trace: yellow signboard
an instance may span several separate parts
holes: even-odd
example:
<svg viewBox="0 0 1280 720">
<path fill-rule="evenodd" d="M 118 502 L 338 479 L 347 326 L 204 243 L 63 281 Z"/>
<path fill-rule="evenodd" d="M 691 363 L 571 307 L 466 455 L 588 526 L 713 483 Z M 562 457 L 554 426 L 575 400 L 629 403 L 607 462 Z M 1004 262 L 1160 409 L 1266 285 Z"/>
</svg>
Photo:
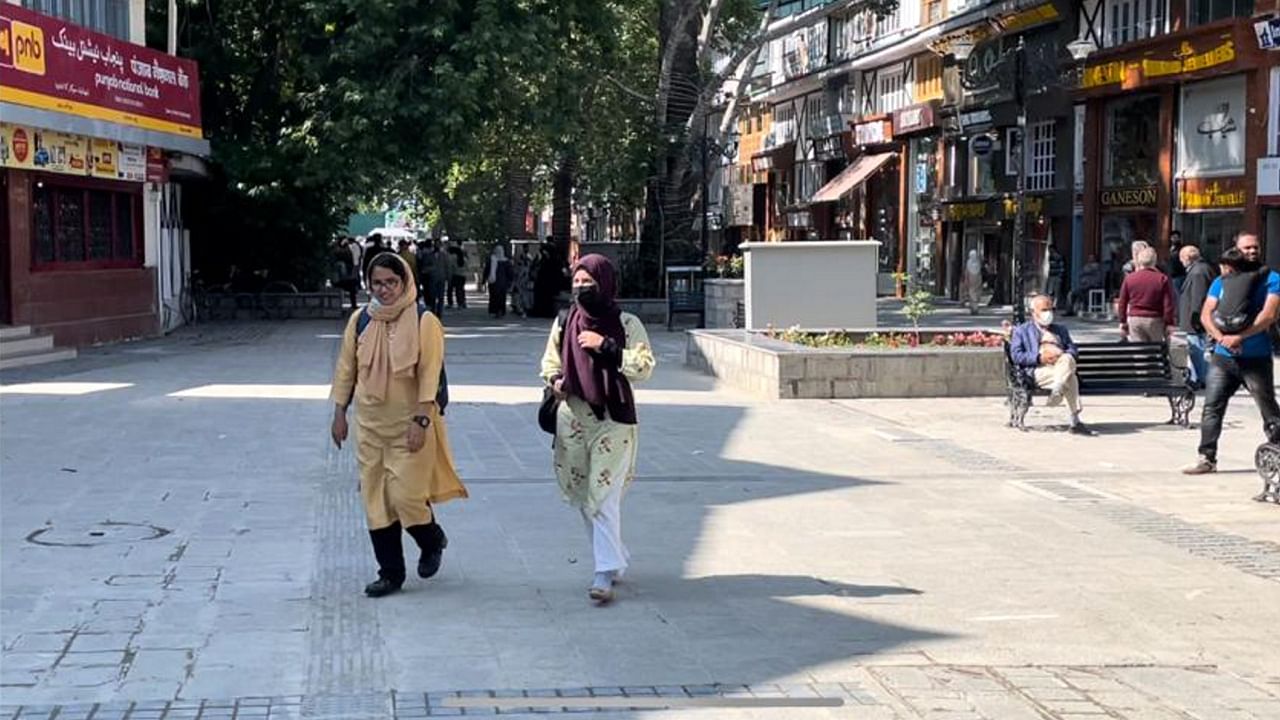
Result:
<svg viewBox="0 0 1280 720">
<path fill-rule="evenodd" d="M 1122 84 L 1125 88 L 1140 87 L 1150 80 L 1193 73 L 1236 61 L 1237 55 L 1234 40 L 1226 40 L 1222 44 L 1198 53 L 1190 42 L 1183 41 L 1170 57 L 1164 58 L 1145 57 L 1138 60 L 1113 60 L 1086 67 L 1082 74 L 1080 85 L 1083 90 L 1117 84 Z"/>
<path fill-rule="evenodd" d="M 944 214 L 945 220 L 953 222 L 976 219 L 983 219 L 987 217 L 989 204 L 983 200 L 982 202 L 955 203 L 945 206 Z"/>
<path fill-rule="evenodd" d="M 91 141 L 92 153 L 92 172 L 94 176 L 111 179 L 116 179 L 118 171 L 118 142 L 96 138 Z"/>
<path fill-rule="evenodd" d="M 1050 2 L 1020 12 L 1006 19 L 1000 19 L 1000 24 L 1005 32 L 1019 32 L 1028 28 L 1060 19 L 1060 14 L 1054 4 Z"/>
<path fill-rule="evenodd" d="M 13 168 L 82 176 L 90 175 L 106 179 L 143 182 L 146 176 L 146 152 L 143 146 L 19 125 L 0 123 L 0 167 Z"/>
<path fill-rule="evenodd" d="M 1023 204 L 1023 215 L 1038 215 L 1043 213 L 1044 207 L 1044 199 L 1041 197 L 1025 197 Z M 1004 213 L 1006 217 L 1016 217 L 1017 213 L 1017 201 L 1013 198 L 1006 198 L 1003 202 Z"/>
<path fill-rule="evenodd" d="M 1217 180 L 1191 179 L 1181 181 L 1179 191 L 1179 207 L 1184 210 L 1238 209 L 1246 205 L 1247 194 L 1243 178 L 1224 178 Z"/>
</svg>

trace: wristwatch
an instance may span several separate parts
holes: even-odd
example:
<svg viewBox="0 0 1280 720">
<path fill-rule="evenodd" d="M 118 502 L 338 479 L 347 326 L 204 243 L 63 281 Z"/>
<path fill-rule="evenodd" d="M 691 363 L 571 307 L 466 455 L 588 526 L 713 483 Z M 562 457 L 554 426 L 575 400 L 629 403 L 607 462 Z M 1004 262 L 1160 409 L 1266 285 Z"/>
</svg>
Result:
<svg viewBox="0 0 1280 720">
<path fill-rule="evenodd" d="M 430 424 L 430 418 L 426 415 L 416 415 L 411 418 L 412 422 L 413 422 L 424 429 L 428 428 Z"/>
</svg>

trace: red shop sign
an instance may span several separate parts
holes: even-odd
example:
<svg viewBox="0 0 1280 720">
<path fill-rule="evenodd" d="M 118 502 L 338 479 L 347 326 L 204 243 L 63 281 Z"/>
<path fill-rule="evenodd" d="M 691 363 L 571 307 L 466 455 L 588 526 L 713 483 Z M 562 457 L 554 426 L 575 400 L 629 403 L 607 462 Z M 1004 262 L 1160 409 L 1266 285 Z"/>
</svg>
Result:
<svg viewBox="0 0 1280 720">
<path fill-rule="evenodd" d="M 2 101 L 195 138 L 202 138 L 198 68 L 197 63 L 139 46 L 4 2 L 0 7 L 0 97 Z"/>
<path fill-rule="evenodd" d="M 163 183 L 168 182 L 168 162 L 163 150 L 159 148 L 152 147 L 148 147 L 146 153 L 146 181 L 154 183 Z"/>
</svg>

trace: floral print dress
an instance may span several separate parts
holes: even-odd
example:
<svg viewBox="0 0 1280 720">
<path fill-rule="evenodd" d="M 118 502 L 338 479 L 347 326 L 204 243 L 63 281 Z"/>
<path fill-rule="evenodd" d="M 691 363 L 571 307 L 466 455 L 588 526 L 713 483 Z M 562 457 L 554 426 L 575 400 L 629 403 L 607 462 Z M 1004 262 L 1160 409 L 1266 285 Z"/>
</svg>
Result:
<svg viewBox="0 0 1280 720">
<path fill-rule="evenodd" d="M 618 423 L 608 418 L 598 419 L 585 401 L 572 395 L 560 407 L 554 446 L 554 465 L 560 488 L 566 502 L 594 516 L 611 492 L 624 490 L 634 478 L 637 455 L 638 426 Z M 621 371 L 630 382 L 644 381 L 651 376 L 656 362 L 645 328 L 638 317 L 623 312 L 621 318 L 626 336 Z M 558 319 L 553 325 L 541 364 L 541 376 L 548 385 L 561 371 L 560 338 L 562 330 Z"/>
</svg>

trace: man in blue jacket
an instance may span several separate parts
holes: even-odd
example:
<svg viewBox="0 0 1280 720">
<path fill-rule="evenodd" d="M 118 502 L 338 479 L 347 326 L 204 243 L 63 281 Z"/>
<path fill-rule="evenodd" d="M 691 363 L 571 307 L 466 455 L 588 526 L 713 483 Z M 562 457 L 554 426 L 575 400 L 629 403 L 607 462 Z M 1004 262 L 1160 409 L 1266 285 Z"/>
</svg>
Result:
<svg viewBox="0 0 1280 720">
<path fill-rule="evenodd" d="M 1012 361 L 1026 377 L 1033 379 L 1037 387 L 1051 390 L 1047 405 L 1051 407 L 1066 403 L 1070 413 L 1070 433 L 1090 435 L 1089 429 L 1080 421 L 1081 405 L 1076 367 L 1078 349 L 1065 326 L 1054 322 L 1053 301 L 1048 295 L 1037 295 L 1031 302 L 1032 318 L 1013 329 L 1010 351 Z"/>
</svg>

